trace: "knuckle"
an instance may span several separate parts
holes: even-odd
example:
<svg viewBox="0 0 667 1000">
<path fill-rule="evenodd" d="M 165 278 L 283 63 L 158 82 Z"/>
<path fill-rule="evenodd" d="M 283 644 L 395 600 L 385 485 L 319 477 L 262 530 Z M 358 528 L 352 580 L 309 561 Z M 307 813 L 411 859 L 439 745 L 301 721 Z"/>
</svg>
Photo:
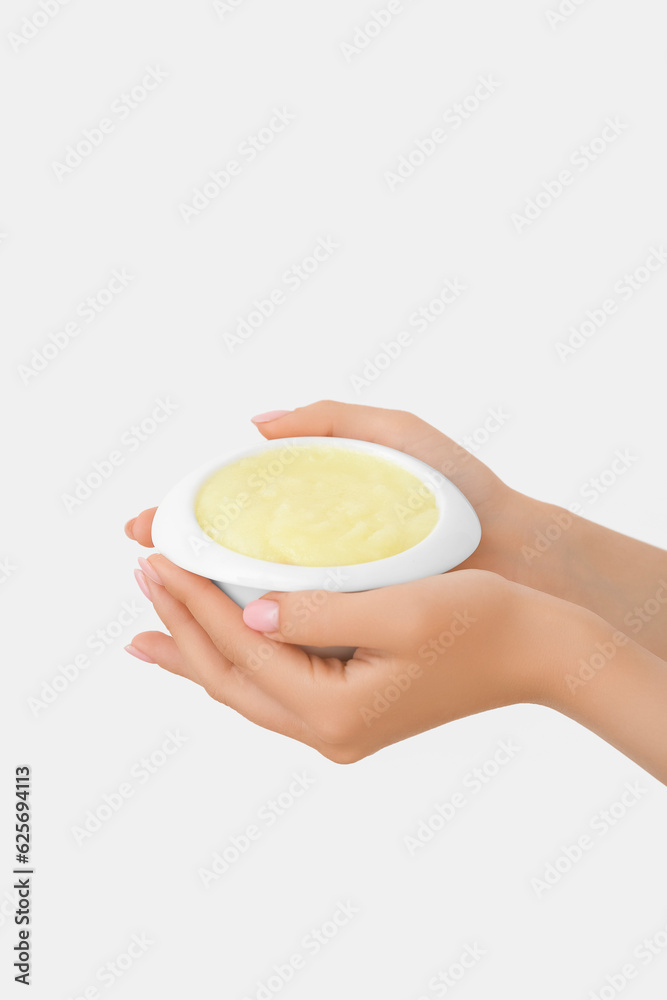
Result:
<svg viewBox="0 0 667 1000">
<path fill-rule="evenodd" d="M 206 680 L 201 685 L 208 696 L 213 700 L 228 707 L 218 685 Z"/>
<path fill-rule="evenodd" d="M 424 599 L 410 607 L 410 613 L 405 622 L 401 622 L 401 627 L 408 642 L 412 644 L 431 632 L 433 628 L 434 618 L 434 609 L 431 601 Z"/>
<path fill-rule="evenodd" d="M 328 706 L 324 706 L 315 719 L 314 728 L 320 739 L 333 748 L 338 750 L 352 743 L 357 736 L 358 724 L 353 715 L 341 708 L 332 708 Z"/>
<path fill-rule="evenodd" d="M 465 575 L 465 581 L 471 592 L 489 600 L 502 600 L 509 592 L 511 588 L 507 579 L 496 573 L 484 570 L 476 569 L 468 569 L 460 572 Z"/>
<path fill-rule="evenodd" d="M 191 612 L 200 605 L 203 599 L 210 593 L 211 582 L 203 577 L 196 576 L 191 574 L 191 578 L 179 579 L 175 589 L 175 594 L 188 608 Z"/>
<path fill-rule="evenodd" d="M 235 665 L 239 665 L 242 659 L 241 654 L 241 648 L 237 638 L 233 635 L 224 635 L 224 653 L 228 660 Z M 223 640 L 223 635 L 217 635 L 213 637 L 214 643 L 219 649 L 222 644 Z"/>
<path fill-rule="evenodd" d="M 304 641 L 309 641 L 308 637 L 314 629 L 317 629 L 317 623 L 325 622 L 326 608 L 328 603 L 331 599 L 331 592 L 321 589 L 299 592 L 292 596 L 291 600 L 282 602 L 280 612 L 280 622 L 278 634 L 289 642 Z"/>
<path fill-rule="evenodd" d="M 270 671 L 272 663 L 278 662 L 283 648 L 281 642 L 271 639 L 261 638 L 258 642 L 254 643 L 251 648 L 246 647 L 241 640 L 237 640 L 226 653 L 227 658 L 237 666 L 243 675 L 250 676 L 266 670 Z"/>
<path fill-rule="evenodd" d="M 292 620 L 287 620 L 281 623 L 279 631 L 277 635 L 289 642 L 294 642 L 297 631 L 296 626 Z"/>
<path fill-rule="evenodd" d="M 319 752 L 327 759 L 336 764 L 343 765 L 355 763 L 362 759 L 366 755 L 354 746 L 333 746 L 321 748 Z"/>
<path fill-rule="evenodd" d="M 422 419 L 415 414 L 409 411 L 401 409 L 393 408 L 388 411 L 388 416 L 393 422 L 411 430 L 422 429 L 426 430 L 428 426 Z"/>
<path fill-rule="evenodd" d="M 333 429 L 334 418 L 341 410 L 342 406 L 346 405 L 338 401 L 329 399 L 321 399 L 311 405 L 313 412 L 318 416 L 323 416 Z"/>
<path fill-rule="evenodd" d="M 286 600 L 280 601 L 279 622 L 279 627 L 276 633 L 288 641 L 295 641 L 298 623 L 303 620 L 304 615 L 300 610 L 299 596 Z"/>
</svg>

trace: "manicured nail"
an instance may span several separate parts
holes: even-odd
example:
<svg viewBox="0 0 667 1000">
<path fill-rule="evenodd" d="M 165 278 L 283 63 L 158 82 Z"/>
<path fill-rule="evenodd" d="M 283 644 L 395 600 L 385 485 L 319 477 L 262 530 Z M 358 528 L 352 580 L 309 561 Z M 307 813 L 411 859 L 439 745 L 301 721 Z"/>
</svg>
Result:
<svg viewBox="0 0 667 1000">
<path fill-rule="evenodd" d="M 145 557 L 138 557 L 139 564 L 144 573 L 155 583 L 164 586 L 163 582 L 159 575 L 155 569 Z"/>
<path fill-rule="evenodd" d="M 243 620 L 245 624 L 257 631 L 266 632 L 276 631 L 278 629 L 279 617 L 279 605 L 276 601 L 259 599 L 249 602 L 243 610 Z"/>
<path fill-rule="evenodd" d="M 124 646 L 124 648 L 126 651 L 136 658 L 145 662 L 153 663 L 155 662 L 131 644 Z"/>
<path fill-rule="evenodd" d="M 131 519 L 126 523 L 124 527 L 124 531 L 128 538 L 134 540 L 133 529 L 134 522 L 136 521 L 136 517 Z"/>
<path fill-rule="evenodd" d="M 148 600 L 152 602 L 152 599 L 148 585 L 145 577 L 141 570 L 135 569 L 134 574 L 136 580 L 139 587 L 144 595 Z"/>
<path fill-rule="evenodd" d="M 251 421 L 257 423 L 262 423 L 274 420 L 293 411 L 287 410 L 273 410 L 251 417 Z"/>
</svg>

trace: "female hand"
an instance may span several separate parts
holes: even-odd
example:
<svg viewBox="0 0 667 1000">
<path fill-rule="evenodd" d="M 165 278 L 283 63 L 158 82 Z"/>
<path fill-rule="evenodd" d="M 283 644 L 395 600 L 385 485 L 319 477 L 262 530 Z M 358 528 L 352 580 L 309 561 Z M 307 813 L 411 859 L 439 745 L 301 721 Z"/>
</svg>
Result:
<svg viewBox="0 0 667 1000">
<path fill-rule="evenodd" d="M 550 706 L 579 721 L 667 783 L 667 742 L 664 737 L 667 685 L 667 626 L 654 607 L 667 602 L 667 553 L 574 516 L 563 528 L 563 511 L 513 492 L 475 458 L 431 426 L 408 413 L 323 401 L 268 419 L 254 418 L 266 438 L 331 435 L 377 441 L 418 457 L 454 481 L 475 507 L 482 523 L 483 541 L 470 559 L 449 574 L 360 594 L 321 592 L 268 595 L 242 611 L 209 581 L 185 572 L 158 555 L 141 562 L 153 579 L 158 569 L 166 586 L 139 576 L 140 584 L 171 634 L 139 634 L 131 651 L 202 684 L 210 694 L 259 724 L 311 745 L 334 761 L 350 762 L 413 734 L 469 714 L 524 700 Z M 562 526 L 554 541 L 548 541 L 545 558 L 532 565 L 523 552 L 533 533 L 556 523 Z M 351 660 L 322 659 L 288 643 L 320 646 L 345 644 L 359 647 Z M 152 508 L 127 523 L 126 534 L 145 546 L 151 546 Z M 273 600 L 278 607 L 278 627 L 271 632 L 251 617 Z M 642 647 L 628 637 L 638 632 Z"/>
<path fill-rule="evenodd" d="M 480 570 L 460 571 L 361 593 L 314 591 L 269 594 L 241 609 L 209 580 L 184 571 L 159 554 L 142 561 L 138 582 L 171 635 L 150 631 L 134 637 L 131 653 L 202 685 L 209 695 L 259 725 L 304 743 L 336 763 L 353 763 L 388 745 L 459 718 L 509 704 L 529 702 L 555 708 L 590 729 L 667 784 L 667 742 L 663 728 L 667 702 L 667 664 L 588 610 Z M 347 662 L 307 653 L 294 643 L 321 646 L 343 643 L 359 647 Z"/>
<path fill-rule="evenodd" d="M 267 594 L 242 610 L 210 581 L 179 568 L 162 555 L 140 561 L 139 582 L 171 636 L 152 631 L 135 636 L 131 651 L 203 686 L 209 695 L 260 725 L 307 744 L 340 764 L 358 760 L 385 746 L 457 718 L 509 704 L 527 701 L 548 704 L 554 696 L 553 680 L 566 626 L 583 638 L 589 626 L 587 613 L 580 608 L 512 583 L 493 573 L 466 570 L 359 593 L 316 591 Z M 309 654 L 295 644 L 322 646 L 344 644 L 357 647 L 352 659 L 345 661 Z"/>
<path fill-rule="evenodd" d="M 636 637 L 637 641 L 663 658 L 667 657 L 667 552 L 591 522 L 559 506 L 538 501 L 507 487 L 486 465 L 434 427 L 409 412 L 325 400 L 287 412 L 270 420 L 254 418 L 261 433 L 268 439 L 314 435 L 357 438 L 383 444 L 419 458 L 454 482 L 476 510 L 482 526 L 482 539 L 476 551 L 457 570 L 472 568 L 488 570 L 511 580 L 586 607 L 619 628 Z"/>
</svg>

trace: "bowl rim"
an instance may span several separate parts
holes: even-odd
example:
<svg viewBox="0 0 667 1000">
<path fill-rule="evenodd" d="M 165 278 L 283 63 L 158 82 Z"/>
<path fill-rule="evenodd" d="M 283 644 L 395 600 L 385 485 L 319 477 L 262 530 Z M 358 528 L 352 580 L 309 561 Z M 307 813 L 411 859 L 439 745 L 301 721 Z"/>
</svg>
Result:
<svg viewBox="0 0 667 1000">
<path fill-rule="evenodd" d="M 481 538 L 481 525 L 472 505 L 451 481 L 427 463 L 392 447 L 360 439 L 326 436 L 296 436 L 267 440 L 207 461 L 183 477 L 169 492 L 157 508 L 152 529 L 154 547 L 173 562 L 185 569 L 219 583 L 286 591 L 319 589 L 349 591 L 372 589 L 445 572 L 457 565 L 474 552 Z M 415 545 L 397 554 L 369 562 L 348 565 L 307 567 L 261 560 L 226 548 L 206 534 L 195 517 L 194 502 L 200 487 L 216 471 L 243 458 L 290 446 L 297 446 L 320 445 L 358 451 L 386 458 L 415 475 L 434 493 L 439 514 L 436 524 L 426 537 Z"/>
</svg>

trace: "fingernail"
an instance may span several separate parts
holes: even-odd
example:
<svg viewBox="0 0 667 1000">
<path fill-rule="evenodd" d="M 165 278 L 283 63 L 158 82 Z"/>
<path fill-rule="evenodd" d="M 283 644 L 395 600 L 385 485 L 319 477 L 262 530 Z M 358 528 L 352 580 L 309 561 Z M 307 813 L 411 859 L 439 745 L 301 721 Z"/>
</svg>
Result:
<svg viewBox="0 0 667 1000">
<path fill-rule="evenodd" d="M 152 599 L 149 588 L 144 575 L 141 570 L 135 569 L 134 571 L 134 575 L 139 587 L 144 595 L 148 600 L 152 602 Z"/>
<path fill-rule="evenodd" d="M 271 421 L 291 412 L 290 410 L 273 410 L 251 417 L 251 421 L 257 423 L 262 423 Z"/>
<path fill-rule="evenodd" d="M 125 651 L 126 651 L 136 658 L 145 662 L 154 663 L 155 661 L 151 659 L 131 644 L 124 646 Z"/>
<path fill-rule="evenodd" d="M 144 573 L 155 583 L 164 586 L 163 582 L 159 575 L 155 569 L 145 557 L 138 557 L 139 564 Z"/>
<path fill-rule="evenodd" d="M 279 605 L 276 601 L 259 599 L 249 602 L 243 610 L 243 620 L 245 624 L 257 631 L 266 632 L 277 631 L 279 622 Z"/>
<path fill-rule="evenodd" d="M 136 517 L 131 519 L 126 523 L 124 527 L 124 531 L 128 538 L 134 540 L 133 529 L 134 522 L 136 521 Z"/>
</svg>

